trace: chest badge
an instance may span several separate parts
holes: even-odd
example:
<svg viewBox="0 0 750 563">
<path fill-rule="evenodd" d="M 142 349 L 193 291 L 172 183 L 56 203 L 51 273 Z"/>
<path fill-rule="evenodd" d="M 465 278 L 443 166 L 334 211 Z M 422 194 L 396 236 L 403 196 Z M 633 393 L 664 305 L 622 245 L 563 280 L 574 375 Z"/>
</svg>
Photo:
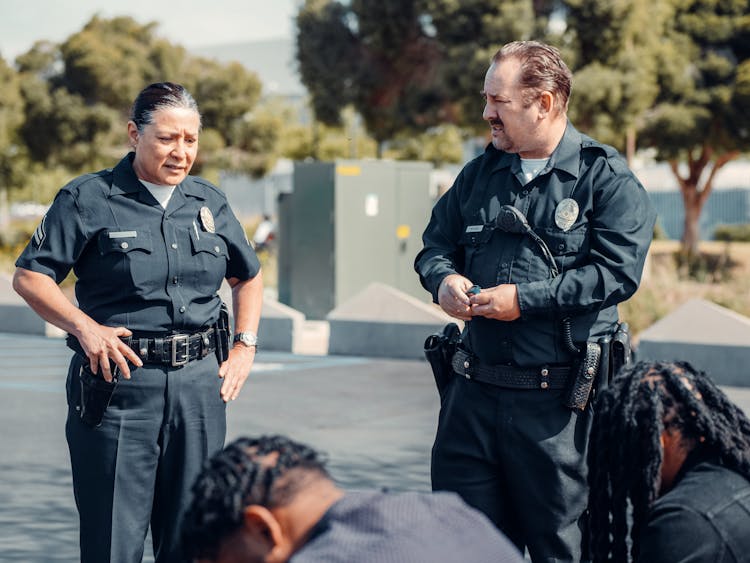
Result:
<svg viewBox="0 0 750 563">
<path fill-rule="evenodd" d="M 555 224 L 563 231 L 568 231 L 573 225 L 577 219 L 579 214 L 579 207 L 576 201 L 567 197 L 561 201 L 557 206 L 555 212 Z"/>
<path fill-rule="evenodd" d="M 203 229 L 207 232 L 212 233 L 216 233 L 214 218 L 209 208 L 205 206 L 201 207 L 199 212 L 199 216 Z"/>
</svg>

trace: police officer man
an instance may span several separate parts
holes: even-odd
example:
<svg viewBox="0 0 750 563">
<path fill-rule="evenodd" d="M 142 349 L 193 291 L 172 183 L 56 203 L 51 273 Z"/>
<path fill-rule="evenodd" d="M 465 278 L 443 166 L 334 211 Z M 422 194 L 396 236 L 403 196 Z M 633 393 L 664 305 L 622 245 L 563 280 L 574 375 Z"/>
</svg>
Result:
<svg viewBox="0 0 750 563">
<path fill-rule="evenodd" d="M 67 331 L 75 353 L 69 366 L 67 384 L 68 416 L 66 426 L 75 497 L 80 519 L 81 562 L 141 562 L 149 524 L 157 563 L 181 562 L 179 525 L 190 487 L 206 458 L 223 446 L 226 428 L 225 403 L 237 397 L 252 367 L 262 296 L 260 263 L 222 192 L 205 180 L 188 175 L 196 157 L 201 119 L 195 100 L 181 85 L 160 82 L 146 87 L 136 98 L 127 128 L 132 150 L 114 168 L 82 176 L 63 187 L 17 262 L 14 287 L 43 318 Z M 225 278 L 231 287 L 237 343 L 229 351 L 218 290 Z M 72 268 L 75 273 L 77 306 L 68 301 L 58 286 Z"/>
<path fill-rule="evenodd" d="M 432 459 L 432 489 L 456 491 L 470 504 L 484 511 L 521 550 L 527 549 L 533 561 L 580 561 L 582 529 L 587 497 L 585 453 L 591 420 L 590 406 L 570 408 L 564 404 L 588 344 L 614 333 L 618 324 L 617 306 L 637 290 L 656 218 L 645 191 L 615 150 L 578 132 L 566 118 L 572 75 L 555 48 L 530 41 L 509 43 L 494 55 L 484 81 L 484 118 L 490 125 L 492 141 L 483 154 L 464 166 L 451 189 L 437 202 L 423 237 L 424 247 L 414 262 L 422 283 L 445 312 L 466 322 L 461 345 L 452 362 L 455 373 L 444 392 Z"/>
</svg>

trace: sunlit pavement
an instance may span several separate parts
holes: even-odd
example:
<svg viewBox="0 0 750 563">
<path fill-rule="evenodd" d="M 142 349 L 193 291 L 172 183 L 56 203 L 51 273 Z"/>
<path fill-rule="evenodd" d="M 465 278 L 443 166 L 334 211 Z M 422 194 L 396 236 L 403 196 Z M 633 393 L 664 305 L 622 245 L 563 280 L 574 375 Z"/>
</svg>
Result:
<svg viewBox="0 0 750 563">
<path fill-rule="evenodd" d="M 391 361 L 329 356 L 301 356 L 260 351 L 250 378 L 239 399 L 228 406 L 228 438 L 266 433 L 283 433 L 327 453 L 334 478 L 346 489 L 384 487 L 394 490 L 429 490 L 429 454 L 437 417 L 438 399 L 426 361 Z M 12 562 L 78 561 L 77 524 L 64 431 L 66 411 L 64 388 L 66 368 L 70 355 L 62 340 L 31 336 L 0 334 L 0 547 L 0 560 Z M 750 412 L 750 388 L 723 388 L 746 412 Z M 146 561 L 152 561 L 148 547 Z"/>
<path fill-rule="evenodd" d="M 259 351 L 255 367 L 240 397 L 228 406 L 228 441 L 243 434 L 283 433 L 327 453 L 334 478 L 346 489 L 382 487 L 398 490 L 429 490 L 429 454 L 437 417 L 438 401 L 427 362 L 390 361 L 328 356 L 302 356 Z M 17 562 L 78 561 L 78 531 L 64 427 L 66 413 L 65 380 L 70 353 L 62 340 L 31 336 L 0 334 L 0 561 Z M 152 561 L 148 547 L 146 561 Z"/>
</svg>

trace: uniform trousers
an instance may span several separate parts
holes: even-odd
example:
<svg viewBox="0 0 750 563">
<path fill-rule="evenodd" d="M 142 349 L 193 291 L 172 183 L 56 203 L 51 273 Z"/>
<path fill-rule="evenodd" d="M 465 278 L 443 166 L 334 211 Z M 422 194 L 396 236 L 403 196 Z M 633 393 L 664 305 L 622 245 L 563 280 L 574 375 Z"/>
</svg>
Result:
<svg viewBox="0 0 750 563">
<path fill-rule="evenodd" d="M 582 518 L 587 505 L 586 462 L 587 444 L 592 415 L 590 405 L 584 412 L 575 412 L 562 405 L 562 390 L 514 390 L 473 381 L 454 375 L 443 396 L 436 438 L 432 452 L 432 490 L 455 491 L 470 505 L 484 512 L 522 552 L 526 549 L 534 562 L 581 561 Z"/>
<path fill-rule="evenodd" d="M 179 368 L 151 364 L 132 370 L 130 381 L 121 378 L 100 426 L 95 428 L 87 425 L 80 419 L 80 394 L 79 371 L 82 359 L 77 355 L 71 363 L 67 379 L 68 411 L 66 433 L 71 459 L 74 493 L 80 520 L 81 563 L 134 563 L 142 560 L 146 535 L 150 523 L 156 563 L 175 563 L 183 560 L 180 551 L 180 533 L 181 517 L 189 502 L 190 489 L 205 460 L 223 446 L 226 432 L 226 407 L 219 394 L 222 381 L 218 376 L 218 361 L 212 354 Z"/>
</svg>

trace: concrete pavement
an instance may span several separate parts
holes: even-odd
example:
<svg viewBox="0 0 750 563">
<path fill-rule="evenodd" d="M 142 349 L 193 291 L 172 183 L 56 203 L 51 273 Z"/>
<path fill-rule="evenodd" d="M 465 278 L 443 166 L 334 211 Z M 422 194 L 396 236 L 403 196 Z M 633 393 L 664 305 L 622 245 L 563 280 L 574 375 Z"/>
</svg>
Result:
<svg viewBox="0 0 750 563">
<path fill-rule="evenodd" d="M 228 407 L 228 440 L 243 434 L 284 433 L 328 453 L 333 477 L 346 489 L 386 487 L 396 490 L 429 490 L 429 454 L 438 413 L 438 398 L 426 361 L 396 361 L 330 356 L 298 356 L 260 351 L 253 374 L 239 399 Z M 33 336 L 0 334 L 0 561 L 34 563 L 77 561 L 77 523 L 64 430 L 66 411 L 64 388 L 66 368 L 70 354 L 62 340 Z M 750 388 L 723 388 L 746 412 L 750 412 Z M 146 561 L 152 561 L 148 547 Z"/>
</svg>

